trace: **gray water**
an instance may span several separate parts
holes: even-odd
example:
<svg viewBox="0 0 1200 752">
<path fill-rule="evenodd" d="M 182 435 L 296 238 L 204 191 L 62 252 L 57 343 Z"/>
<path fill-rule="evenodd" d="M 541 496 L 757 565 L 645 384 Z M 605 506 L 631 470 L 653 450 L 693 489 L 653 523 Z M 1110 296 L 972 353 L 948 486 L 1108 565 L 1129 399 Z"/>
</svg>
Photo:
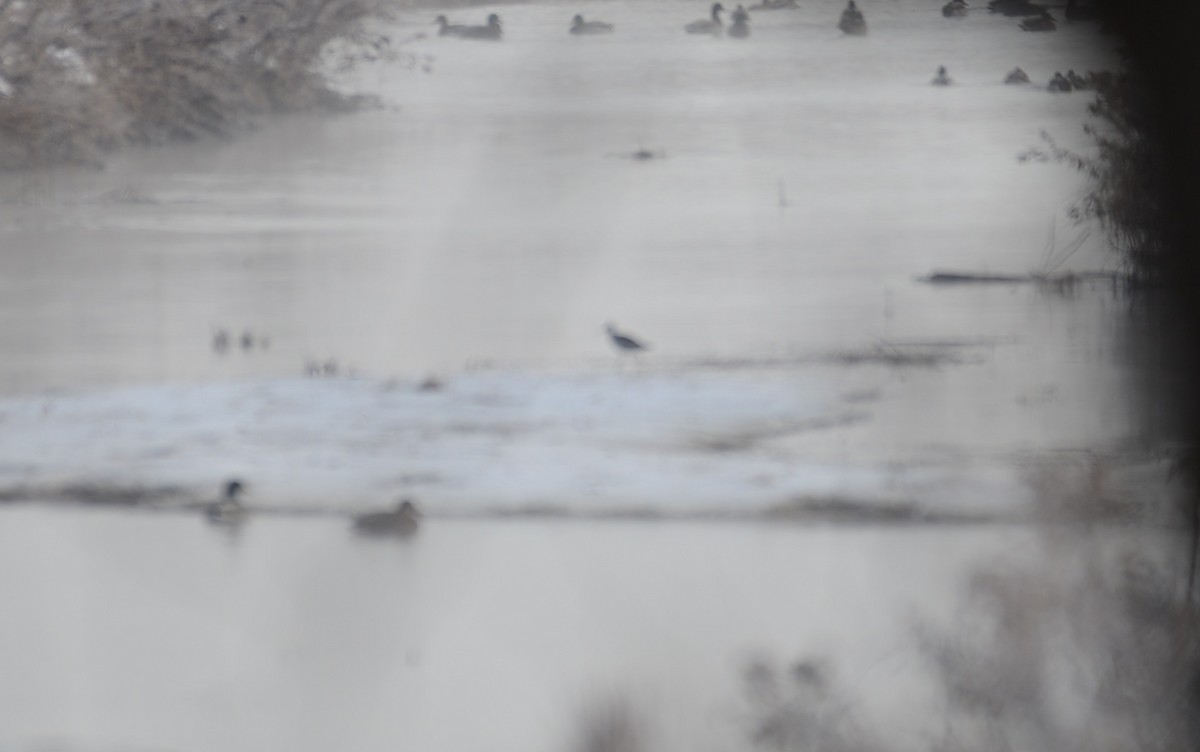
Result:
<svg viewBox="0 0 1200 752">
<path fill-rule="evenodd" d="M 942 19 L 936 3 L 888 1 L 869 8 L 870 35 L 849 39 L 832 27 L 841 6 L 831 2 L 756 16 L 750 41 L 688 37 L 680 26 L 706 12 L 698 3 L 533 4 L 503 8 L 507 40 L 489 45 L 433 36 L 406 46 L 420 64 L 363 68 L 346 85 L 382 95 L 390 108 L 365 115 L 274 121 L 244 139 L 120 155 L 101 174 L 57 173 L 4 177 L 0 271 L 0 389 L 11 392 L 128 383 L 299 375 L 305 358 L 332 358 L 369 376 L 420 375 L 488 364 L 511 368 L 585 368 L 609 361 L 603 323 L 612 320 L 653 343 L 659 363 L 790 357 L 892 341 L 1010 338 L 1071 382 L 1079 351 L 1108 347 L 1116 323 L 1103 296 L 1061 301 L 1024 288 L 933 289 L 914 280 L 937 268 L 1023 273 L 1045 269 L 1052 224 L 1059 249 L 1078 235 L 1062 214 L 1083 183 L 1065 166 L 1020 165 L 1014 157 L 1047 130 L 1066 146 L 1083 147 L 1088 94 L 1058 95 L 999 82 L 1018 63 L 1040 84 L 1056 70 L 1112 68 L 1112 44 L 1089 25 L 1066 25 L 1054 34 L 1022 34 L 1013 21 L 978 12 L 963 20 Z M 208 344 L 219 327 L 270 336 L 270 348 L 251 357 L 215 357 Z M 605 38 L 571 38 L 564 29 L 574 11 L 614 22 L 619 33 Z M 1091 237 L 1061 269 L 1112 268 L 1098 237 Z M 397 37 L 434 31 L 427 12 L 406 16 Z M 958 85 L 943 90 L 927 84 L 938 64 L 946 64 Z M 664 155 L 647 163 L 620 158 L 640 148 Z M 484 8 L 456 14 L 462 22 L 486 15 Z"/>
</svg>

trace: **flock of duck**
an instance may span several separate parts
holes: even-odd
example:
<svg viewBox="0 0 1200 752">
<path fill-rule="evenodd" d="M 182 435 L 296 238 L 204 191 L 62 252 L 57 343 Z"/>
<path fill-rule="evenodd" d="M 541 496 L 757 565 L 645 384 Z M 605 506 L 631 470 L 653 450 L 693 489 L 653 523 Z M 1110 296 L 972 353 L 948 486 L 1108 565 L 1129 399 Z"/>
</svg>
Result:
<svg viewBox="0 0 1200 752">
<path fill-rule="evenodd" d="M 996 13 L 1009 17 L 1024 17 L 1018 27 L 1025 31 L 1036 32 L 1056 31 L 1057 22 L 1047 6 L 1027 0 L 990 0 L 987 7 L 989 12 Z M 1079 5 L 1078 0 L 1067 0 L 1064 12 L 1065 18 L 1070 21 L 1090 21 L 1096 19 L 1095 10 L 1088 6 Z M 967 15 L 969 8 L 966 0 L 951 0 L 942 7 L 943 16 L 950 18 L 961 18 Z"/>
<path fill-rule="evenodd" d="M 1094 89 L 1103 82 L 1111 77 L 1110 72 L 1095 72 L 1089 71 L 1086 76 L 1081 76 L 1072 69 L 1065 75 L 1057 70 L 1046 87 L 1047 91 L 1058 92 L 1065 92 Z M 1007 73 L 1004 79 L 1004 84 L 1017 85 L 1032 83 L 1029 76 L 1022 68 L 1016 67 Z M 936 86 L 948 86 L 954 83 L 945 66 L 940 66 L 930 83 Z"/>
<path fill-rule="evenodd" d="M 747 38 L 750 34 L 749 20 L 751 11 L 795 9 L 799 7 L 797 0 L 763 0 L 747 8 L 740 4 L 731 14 L 731 23 L 727 28 L 721 14 L 727 10 L 719 1 L 710 7 L 710 17 L 686 24 L 683 28 L 686 33 L 693 34 Z M 990 0 L 987 7 L 989 12 L 1011 17 L 1024 17 L 1020 24 L 1021 30 L 1035 32 L 1054 31 L 1057 27 L 1056 20 L 1047 7 L 1027 0 Z M 435 19 L 439 35 L 478 40 L 499 40 L 503 38 L 503 29 L 499 16 L 494 13 L 489 15 L 485 25 L 451 24 L 445 15 L 440 15 Z M 839 19 L 838 28 L 847 35 L 864 35 L 867 31 L 866 19 L 854 0 L 849 0 Z M 614 33 L 614 24 L 601 21 L 589 21 L 576 14 L 567 30 L 571 35 L 592 35 Z M 1066 0 L 1065 17 L 1073 21 L 1086 21 L 1095 19 L 1094 9 L 1079 5 L 1077 0 Z M 966 0 L 950 0 L 942 8 L 942 15 L 948 18 L 963 18 L 971 9 Z"/>
<path fill-rule="evenodd" d="M 799 7 L 796 0 L 762 0 L 748 9 L 739 4 L 731 15 L 731 23 L 727 29 L 721 14 L 727 9 L 718 1 L 711 6 L 709 18 L 697 20 L 684 25 L 683 30 L 689 34 L 721 36 L 744 39 L 750 35 L 749 11 L 793 9 Z M 1057 23 L 1047 7 L 1027 0 L 989 0 L 988 11 L 1006 16 L 1025 16 L 1019 27 L 1026 31 L 1054 31 Z M 504 37 L 499 15 L 492 13 L 483 26 L 451 24 L 444 14 L 436 17 L 440 35 L 471 39 L 499 40 Z M 1094 88 L 1104 74 L 1088 73 L 1086 79 L 1071 70 L 1065 76 L 1057 71 L 1047 86 L 1047 90 L 1063 92 Z M 838 28 L 847 35 L 865 35 L 867 30 L 866 19 L 854 0 L 849 0 L 839 19 Z M 567 30 L 572 35 L 610 34 L 616 30 L 614 24 L 595 20 L 589 21 L 576 14 Z M 1068 20 L 1081 21 L 1094 20 L 1093 8 L 1078 5 L 1076 0 L 1067 0 L 1065 14 Z M 964 18 L 970 9 L 966 0 L 950 0 L 942 8 L 942 15 L 949 18 Z M 1028 74 L 1018 67 L 1009 72 L 1003 81 L 1007 84 L 1029 84 Z M 934 86 L 948 86 L 954 83 L 944 66 L 940 66 L 931 82 Z"/>
<path fill-rule="evenodd" d="M 352 519 L 352 531 L 358 535 L 370 537 L 406 539 L 416 535 L 422 515 L 410 499 L 401 499 L 393 509 L 355 515 Z M 245 488 L 241 481 L 234 479 L 226 482 L 220 499 L 205 506 L 204 510 L 206 518 L 211 524 L 229 529 L 239 528 L 248 518 L 250 511 L 240 500 Z"/>
<path fill-rule="evenodd" d="M 721 14 L 727 10 L 719 1 L 711 5 L 709 17 L 685 24 L 683 29 L 687 34 L 721 36 L 742 39 L 750 36 L 750 11 L 795 9 L 799 7 L 797 0 L 763 0 L 747 8 L 740 4 L 732 11 L 728 28 Z M 499 40 L 503 38 L 503 28 L 499 16 L 494 13 L 489 15 L 484 25 L 452 24 L 445 15 L 436 16 L 438 35 L 465 39 L 486 40 Z M 609 34 L 615 32 L 615 25 L 604 21 L 585 20 L 582 15 L 576 14 L 567 30 L 571 35 L 588 35 Z M 844 33 L 861 35 L 866 33 L 866 21 L 853 0 L 849 0 L 847 8 L 843 12 L 838 25 Z"/>
</svg>

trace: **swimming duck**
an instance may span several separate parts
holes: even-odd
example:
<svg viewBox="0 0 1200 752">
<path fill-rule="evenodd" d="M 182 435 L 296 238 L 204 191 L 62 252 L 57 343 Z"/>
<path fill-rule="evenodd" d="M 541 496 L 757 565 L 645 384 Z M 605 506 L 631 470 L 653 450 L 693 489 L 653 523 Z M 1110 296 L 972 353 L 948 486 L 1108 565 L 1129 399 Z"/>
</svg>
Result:
<svg viewBox="0 0 1200 752">
<path fill-rule="evenodd" d="M 1020 68 L 1016 67 L 1007 74 L 1004 80 L 1004 84 L 1021 84 L 1030 83 L 1030 80 L 1027 74 Z"/>
<path fill-rule="evenodd" d="M 945 66 L 939 66 L 936 76 L 931 80 L 931 84 L 938 86 L 947 86 L 953 83 L 952 79 L 948 75 L 947 70 Z"/>
<path fill-rule="evenodd" d="M 229 349 L 229 334 L 223 329 L 219 329 L 214 332 L 211 344 L 213 351 L 219 354 L 223 354 Z"/>
<path fill-rule="evenodd" d="M 1066 77 L 1074 90 L 1084 90 L 1092 88 L 1091 82 L 1078 74 L 1073 69 L 1069 69 L 1066 75 Z"/>
<path fill-rule="evenodd" d="M 403 499 L 393 511 L 369 513 L 353 517 L 353 529 L 356 534 L 371 536 L 396 536 L 404 538 L 410 537 L 416 533 L 419 525 L 420 514 L 412 500 Z"/>
<path fill-rule="evenodd" d="M 585 21 L 582 16 L 578 14 L 574 16 L 569 32 L 574 35 L 585 35 L 611 33 L 614 31 L 614 24 L 598 21 Z"/>
<path fill-rule="evenodd" d="M 711 8 L 711 18 L 707 20 L 701 20 L 690 23 L 685 26 L 685 31 L 690 34 L 705 34 L 720 35 L 723 30 L 723 22 L 720 17 L 720 13 L 725 10 L 719 2 L 713 4 Z"/>
<path fill-rule="evenodd" d="M 727 32 L 728 36 L 735 38 L 747 38 L 750 34 L 750 29 L 748 24 L 749 18 L 749 14 L 745 8 L 739 4 L 732 15 L 732 24 Z"/>
<path fill-rule="evenodd" d="M 968 9 L 967 3 L 963 0 L 951 0 L 942 7 L 942 15 L 947 18 L 966 17 Z"/>
<path fill-rule="evenodd" d="M 500 40 L 503 36 L 499 15 L 493 13 L 488 16 L 486 25 L 480 26 L 468 25 L 448 28 L 457 29 L 450 34 L 466 39 L 491 40 Z"/>
<path fill-rule="evenodd" d="M 867 32 L 865 18 L 853 0 L 849 0 L 847 7 L 843 12 L 838 24 L 838 28 L 845 34 L 858 35 L 863 35 Z"/>
<path fill-rule="evenodd" d="M 1033 18 L 1027 18 L 1020 23 L 1020 28 L 1025 31 L 1038 32 L 1052 31 L 1056 30 L 1056 25 L 1055 20 L 1048 10 L 1043 10 L 1040 16 Z"/>
<path fill-rule="evenodd" d="M 238 480 L 231 480 L 226 483 L 221 499 L 206 506 L 205 511 L 206 518 L 213 524 L 230 525 L 236 525 L 245 519 L 247 511 L 237 498 L 244 490 L 243 484 Z"/>
<path fill-rule="evenodd" d="M 1071 82 L 1057 70 L 1047 86 L 1047 90 L 1054 92 L 1070 92 L 1073 88 Z"/>
</svg>

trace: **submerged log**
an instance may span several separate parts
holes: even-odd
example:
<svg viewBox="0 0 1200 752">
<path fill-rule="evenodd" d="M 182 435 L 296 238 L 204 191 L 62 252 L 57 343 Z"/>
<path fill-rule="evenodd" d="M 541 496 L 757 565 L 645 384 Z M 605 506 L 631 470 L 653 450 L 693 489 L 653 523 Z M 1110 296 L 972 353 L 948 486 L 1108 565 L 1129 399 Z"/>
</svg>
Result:
<svg viewBox="0 0 1200 752">
<path fill-rule="evenodd" d="M 1033 281 L 1033 275 L 1008 275 L 984 273 L 936 271 L 922 280 L 934 284 L 986 283 L 1025 283 Z"/>
</svg>

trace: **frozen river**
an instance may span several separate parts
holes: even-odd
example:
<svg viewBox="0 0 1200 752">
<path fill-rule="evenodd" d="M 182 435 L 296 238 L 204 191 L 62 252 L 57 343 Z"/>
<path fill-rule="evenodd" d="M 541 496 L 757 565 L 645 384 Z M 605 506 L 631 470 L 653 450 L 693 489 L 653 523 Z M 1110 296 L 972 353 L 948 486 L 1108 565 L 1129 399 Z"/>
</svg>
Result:
<svg viewBox="0 0 1200 752">
<path fill-rule="evenodd" d="M 1095 279 L 1064 290 L 1026 284 L 935 286 L 919 279 L 940 268 L 1007 274 L 1115 269 L 1098 235 L 1065 219 L 1083 179 L 1065 167 L 1016 161 L 1046 130 L 1062 145 L 1085 150 L 1088 94 L 1051 94 L 1041 87 L 1055 71 L 1114 69 L 1116 43 L 1090 25 L 1063 24 L 1055 34 L 1023 34 L 1014 21 L 974 9 L 966 19 L 943 19 L 938 1 L 863 0 L 870 34 L 854 39 L 836 31 L 840 2 L 754 15 L 748 41 L 685 36 L 682 25 L 707 15 L 706 2 L 535 3 L 456 10 L 458 23 L 502 15 L 505 41 L 486 44 L 436 37 L 432 12 L 404 12 L 394 33 L 412 57 L 355 71 L 345 85 L 382 96 L 384 109 L 352 116 L 290 118 L 233 141 L 121 154 L 101 173 L 59 171 L 0 177 L 0 489 L 6 498 L 41 500 L 159 488 L 167 514 L 16 504 L 0 511 L 0 587 L 10 603 L 0 621 L 0 749 L 57 740 L 86 749 L 267 751 L 565 749 L 577 711 L 598 694 L 623 693 L 656 712 L 658 749 L 736 748 L 735 675 L 747 656 L 837 655 L 855 692 L 911 744 L 927 731 L 904 726 L 932 691 L 910 650 L 914 614 L 950 621 L 964 576 L 992 555 L 1021 558 L 1037 548 L 1034 533 L 1014 527 L 770 527 L 752 518 L 814 503 L 845 512 L 885 509 L 890 519 L 1025 520 L 1038 516 L 1047 457 L 1065 458 L 1069 485 L 1095 491 L 1094 469 L 1141 438 L 1134 396 L 1137 328 L 1113 285 Z M 336 514 L 389 504 L 401 493 L 416 496 L 430 519 L 415 546 L 359 546 Z M 231 541 L 187 510 L 233 475 L 245 480 L 262 515 Z M 609 320 L 652 344 L 637 360 L 617 358 L 603 330 Z M 575 12 L 616 24 L 613 36 L 575 39 L 565 31 Z M 306 363 L 337 363 L 336 378 L 304 378 Z M 1020 64 L 1037 85 L 1003 86 L 1004 73 Z M 938 65 L 947 65 L 955 86 L 929 86 Z M 210 346 L 219 329 L 234 337 L 227 353 Z M 682 517 L 657 527 L 630 517 Z"/>
</svg>

